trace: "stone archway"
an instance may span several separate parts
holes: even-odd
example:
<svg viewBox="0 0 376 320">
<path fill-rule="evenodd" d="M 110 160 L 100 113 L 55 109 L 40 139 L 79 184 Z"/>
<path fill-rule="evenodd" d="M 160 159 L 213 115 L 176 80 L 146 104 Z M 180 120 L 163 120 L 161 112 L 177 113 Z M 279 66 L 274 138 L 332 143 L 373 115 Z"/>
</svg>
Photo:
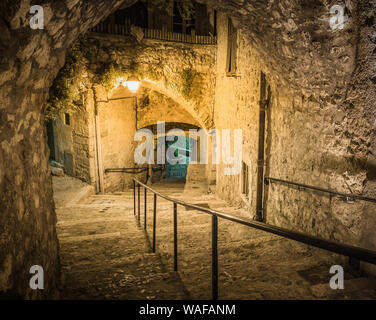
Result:
<svg viewBox="0 0 376 320">
<path fill-rule="evenodd" d="M 97 185 L 97 192 L 103 192 L 122 191 L 132 185 L 132 175 L 127 174 L 111 173 L 114 168 L 130 168 L 135 166 L 134 159 L 134 152 L 138 142 L 133 140 L 137 130 L 150 126 L 159 122 L 172 123 L 187 123 L 197 129 L 200 125 L 200 120 L 192 117 L 185 107 L 177 103 L 169 97 L 157 91 L 151 89 L 150 85 L 145 87 L 143 83 L 136 94 L 131 93 L 128 89 L 121 86 L 108 92 L 102 87 L 96 86 L 93 94 L 86 95 L 85 104 L 86 116 L 90 135 L 87 143 L 95 148 L 89 148 L 89 157 L 96 161 L 90 161 L 92 177 L 91 182 Z M 95 103 L 96 114 L 92 107 Z"/>
<path fill-rule="evenodd" d="M 91 68 L 97 73 L 102 71 L 103 66 L 114 65 L 119 69 L 125 70 L 127 73 L 137 75 L 143 86 L 159 92 L 171 98 L 188 111 L 190 115 L 199 121 L 201 126 L 208 129 L 214 127 L 213 108 L 213 95 L 214 95 L 216 47 L 212 45 L 194 45 L 164 41 L 156 41 L 145 39 L 140 43 L 131 38 L 89 33 L 87 37 L 95 47 L 97 51 L 97 61 L 91 64 Z"/>
</svg>

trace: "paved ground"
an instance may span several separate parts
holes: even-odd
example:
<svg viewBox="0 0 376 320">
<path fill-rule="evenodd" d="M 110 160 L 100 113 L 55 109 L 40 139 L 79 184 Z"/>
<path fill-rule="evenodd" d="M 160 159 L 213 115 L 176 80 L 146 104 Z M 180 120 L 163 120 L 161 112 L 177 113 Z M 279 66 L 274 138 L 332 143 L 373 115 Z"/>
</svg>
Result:
<svg viewBox="0 0 376 320">
<path fill-rule="evenodd" d="M 58 217 L 58 234 L 61 246 L 61 260 L 65 282 L 62 298 L 71 299 L 210 299 L 211 272 L 211 218 L 205 214 L 178 206 L 178 227 L 179 273 L 173 272 L 173 215 L 172 204 L 158 197 L 157 234 L 157 254 L 151 253 L 152 221 L 152 198 L 149 193 L 148 202 L 147 228 L 144 232 L 144 191 L 141 192 L 141 224 L 139 225 L 133 214 L 133 190 L 125 193 L 89 196 L 84 203 L 71 203 L 57 209 Z M 336 256 L 286 239 L 225 221 L 219 220 L 219 291 L 220 299 L 376 299 L 376 284 L 374 280 L 365 278 L 345 266 L 345 290 L 331 290 L 328 285 L 330 277 L 329 270 L 330 266 L 344 261 Z M 176 182 L 153 184 L 158 191 L 174 197 L 243 217 L 248 215 L 240 209 L 226 206 L 224 202 L 210 195 L 194 189 L 184 192 L 184 185 Z"/>
<path fill-rule="evenodd" d="M 95 194 L 94 187 L 85 183 L 78 179 L 66 175 L 64 176 L 52 176 L 54 197 L 55 205 L 57 208 L 62 207 L 69 207 L 73 205 L 82 199 L 87 197 L 87 196 Z"/>
</svg>

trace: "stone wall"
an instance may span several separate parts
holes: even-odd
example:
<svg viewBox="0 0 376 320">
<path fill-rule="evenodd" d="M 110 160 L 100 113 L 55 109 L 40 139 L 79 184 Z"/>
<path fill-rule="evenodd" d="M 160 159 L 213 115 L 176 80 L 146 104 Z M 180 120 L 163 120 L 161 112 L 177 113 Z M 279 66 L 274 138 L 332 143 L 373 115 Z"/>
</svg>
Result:
<svg viewBox="0 0 376 320">
<path fill-rule="evenodd" d="M 240 175 L 230 176 L 225 176 L 223 173 L 224 164 L 219 166 L 217 172 L 217 194 L 222 196 L 228 201 L 248 206 L 255 209 L 250 211 L 250 217 L 252 217 L 255 210 L 256 186 L 257 141 L 258 119 L 259 82 L 261 67 L 257 57 L 257 51 L 249 47 L 249 43 L 241 32 L 239 35 L 238 48 L 238 63 L 239 77 L 227 77 L 226 72 L 227 46 L 227 16 L 223 13 L 217 14 L 218 36 L 217 71 L 216 85 L 215 104 L 214 108 L 216 129 L 243 129 L 243 161 L 250 166 L 250 198 L 246 199 L 241 196 L 240 183 Z M 223 114 L 228 115 L 223 118 Z"/>
<path fill-rule="evenodd" d="M 235 27 L 241 28 L 250 44 L 259 54 L 259 59 L 268 70 L 273 73 L 276 81 L 282 86 L 302 90 L 313 91 L 318 94 L 324 90 L 327 95 L 348 83 L 351 78 L 356 54 L 357 31 L 365 25 L 359 24 L 357 20 L 360 12 L 358 5 L 373 6 L 366 1 L 346 0 L 318 0 L 314 3 L 310 0 L 295 1 L 291 0 L 271 1 L 258 0 L 254 1 L 234 0 L 204 0 L 209 7 L 214 7 L 231 16 Z M 341 5 L 344 9 L 347 20 L 344 29 L 331 30 L 329 23 L 330 10 L 333 5 Z"/>
<path fill-rule="evenodd" d="M 241 195 L 240 186 L 240 176 L 223 176 L 223 166 L 218 167 L 217 178 L 217 194 L 232 202 L 248 207 L 250 219 L 256 214 L 256 187 L 260 84 L 260 75 L 262 71 L 266 73 L 268 82 L 271 87 L 271 102 L 267 112 L 266 128 L 265 175 L 269 176 L 349 193 L 371 195 L 375 193 L 368 187 L 374 179 L 375 166 L 366 164 L 372 154 L 371 143 L 375 131 L 374 124 L 375 114 L 367 111 L 374 102 L 360 98 L 364 91 L 369 98 L 375 96 L 365 88 L 374 87 L 370 82 L 371 74 L 361 74 L 366 84 L 360 84 L 355 75 L 364 68 L 366 56 L 355 58 L 353 52 L 365 48 L 355 42 L 356 34 L 351 34 L 350 30 L 356 24 L 359 28 L 365 24 L 357 20 L 350 24 L 344 35 L 336 32 L 337 42 L 342 43 L 347 39 L 347 45 L 341 46 L 340 58 L 335 62 L 340 64 L 336 72 L 329 69 L 322 73 L 321 83 L 308 72 L 301 84 L 301 89 L 295 89 L 293 84 L 288 88 L 281 79 L 284 74 L 276 73 L 273 65 L 265 63 L 265 56 L 256 48 L 249 36 L 247 29 L 240 29 L 238 39 L 238 71 L 236 77 L 227 77 L 225 72 L 227 48 L 227 17 L 222 12 L 218 17 L 218 50 L 215 107 L 215 120 L 216 128 L 238 128 L 243 130 L 243 161 L 250 166 L 250 195 L 248 199 Z M 320 194 L 301 191 L 278 184 L 273 184 L 265 188 L 264 203 L 266 222 L 354 245 L 365 245 L 371 249 L 375 249 L 375 235 L 370 229 L 364 227 L 365 222 L 373 226 L 376 218 L 370 218 L 370 213 L 376 206 L 359 201 L 352 203 Z M 341 81 L 329 88 L 325 79 L 338 77 L 338 72 L 345 72 Z M 315 70 L 320 70 L 307 61 L 292 72 L 298 76 L 299 69 L 310 67 Z M 324 37 L 335 37 L 329 28 Z M 317 58 L 328 59 L 330 55 L 322 53 Z M 375 46 L 368 43 L 366 47 L 368 52 Z M 355 6 L 352 12 L 356 12 Z"/>
<path fill-rule="evenodd" d="M 33 30 L 29 27 L 31 2 L 27 0 L 1 1 L 0 3 L 0 136 L 0 202 L 1 206 L 0 225 L 0 294 L 13 296 L 18 295 L 25 298 L 51 298 L 57 296 L 59 283 L 59 269 L 58 244 L 55 227 L 56 221 L 53 201 L 51 176 L 48 161 L 48 150 L 42 108 L 45 104 L 50 86 L 58 71 L 64 64 L 66 49 L 83 33 L 113 11 L 124 1 L 120 0 L 94 0 L 89 2 L 76 0 L 56 1 L 43 1 L 45 12 L 45 30 Z M 32 265 L 42 265 L 45 272 L 45 290 L 31 290 L 29 286 L 29 270 Z"/>
<path fill-rule="evenodd" d="M 114 63 L 127 70 L 135 69 L 141 75 L 144 86 L 161 93 L 172 99 L 186 110 L 196 121 L 200 123 L 200 127 L 210 128 L 213 127 L 213 98 L 215 82 L 215 71 L 214 67 L 215 63 L 216 46 L 212 45 L 196 45 L 144 39 L 139 43 L 133 38 L 129 38 L 121 36 L 117 36 L 94 34 L 89 34 L 88 37 L 93 40 L 99 42 L 98 63 L 98 68 L 100 68 L 101 64 Z M 182 74 L 185 70 L 189 70 L 195 77 L 190 95 L 184 94 L 184 88 L 182 78 Z"/>
<path fill-rule="evenodd" d="M 55 149 L 55 155 L 56 161 L 62 163 L 65 168 L 65 173 L 78 178 L 88 183 L 91 182 L 90 170 L 89 141 L 88 112 L 82 108 L 74 112 L 69 112 L 70 123 L 68 126 L 65 122 L 65 113 L 61 112 L 53 122 L 54 139 Z"/>
<path fill-rule="evenodd" d="M 376 109 L 375 105 L 376 97 L 376 57 L 375 53 L 376 47 L 376 36 L 374 26 L 376 22 L 376 6 L 374 2 L 367 1 L 363 1 L 358 3 L 357 9 L 359 14 L 357 21 L 359 28 L 359 38 L 357 56 L 357 67 L 354 73 L 353 80 L 354 85 L 353 89 L 349 91 L 349 98 L 351 97 L 349 106 L 351 106 L 351 100 L 359 106 L 354 110 L 350 107 L 348 112 L 359 115 L 359 123 L 355 120 L 353 125 L 356 129 L 353 137 L 355 141 L 362 141 L 359 139 L 362 135 L 367 137 L 367 149 L 364 159 L 366 163 L 366 178 L 363 191 L 366 196 L 376 198 Z M 364 206 L 361 226 L 362 230 L 360 241 L 361 245 L 372 249 L 376 249 L 376 238 L 373 233 L 376 227 L 375 210 L 375 205 L 367 202 Z M 368 264 L 363 268 L 372 274 L 376 274 L 376 267 Z M 364 157 L 362 153 L 359 157 Z"/>
<path fill-rule="evenodd" d="M 157 91 L 151 90 L 146 90 L 143 94 L 143 99 L 148 99 L 148 104 L 143 107 L 141 106 L 138 108 L 137 117 L 138 128 L 143 128 L 151 125 L 155 125 L 159 121 L 181 123 L 185 123 L 193 125 L 199 126 L 199 122 L 191 116 L 189 112 L 180 105 L 170 98 L 162 94 Z"/>
</svg>

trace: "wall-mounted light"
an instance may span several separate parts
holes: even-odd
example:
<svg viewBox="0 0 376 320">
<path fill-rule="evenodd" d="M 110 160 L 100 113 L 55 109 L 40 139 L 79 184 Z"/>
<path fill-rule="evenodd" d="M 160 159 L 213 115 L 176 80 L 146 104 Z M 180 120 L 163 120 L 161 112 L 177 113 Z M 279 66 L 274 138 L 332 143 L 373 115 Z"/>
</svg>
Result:
<svg viewBox="0 0 376 320">
<path fill-rule="evenodd" d="M 128 80 L 124 80 L 124 78 L 120 77 L 116 79 L 116 88 L 118 88 L 121 84 L 125 87 L 129 87 L 128 88 L 132 93 L 136 93 L 138 90 L 140 86 L 140 82 L 138 78 L 134 76 L 132 76 L 127 79 Z"/>
<path fill-rule="evenodd" d="M 128 88 L 132 93 L 136 93 L 138 90 L 140 86 L 140 82 L 138 78 L 134 76 L 131 76 L 126 82 L 126 86 L 128 86 Z"/>
</svg>

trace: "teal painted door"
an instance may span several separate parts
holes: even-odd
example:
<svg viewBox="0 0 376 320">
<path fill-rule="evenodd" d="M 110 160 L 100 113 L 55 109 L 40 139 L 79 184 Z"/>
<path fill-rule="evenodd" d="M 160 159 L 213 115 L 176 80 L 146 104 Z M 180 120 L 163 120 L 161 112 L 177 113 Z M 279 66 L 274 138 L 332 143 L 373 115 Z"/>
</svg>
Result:
<svg viewBox="0 0 376 320">
<path fill-rule="evenodd" d="M 176 158 L 178 157 L 184 161 L 184 163 L 175 164 L 171 164 L 167 162 L 167 178 L 173 178 L 171 177 L 180 178 L 185 178 L 187 175 L 187 169 L 189 164 L 190 158 L 190 143 L 189 138 L 184 138 L 186 139 L 186 143 L 185 147 L 183 146 L 176 147 L 176 149 L 174 153 L 174 157 Z M 174 141 L 167 141 L 167 148 L 168 148 L 177 141 L 177 137 L 176 136 Z"/>
</svg>

